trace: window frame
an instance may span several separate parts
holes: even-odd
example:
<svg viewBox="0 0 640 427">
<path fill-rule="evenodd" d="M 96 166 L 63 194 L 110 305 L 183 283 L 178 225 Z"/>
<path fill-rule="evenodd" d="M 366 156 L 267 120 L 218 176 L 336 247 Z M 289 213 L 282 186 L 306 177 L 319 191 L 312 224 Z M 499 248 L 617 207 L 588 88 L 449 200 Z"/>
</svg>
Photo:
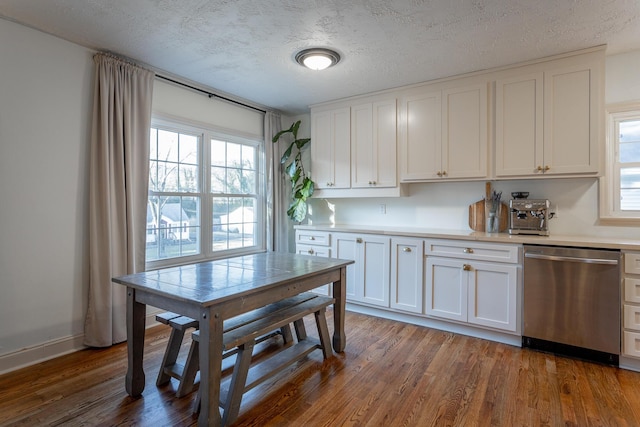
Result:
<svg viewBox="0 0 640 427">
<path fill-rule="evenodd" d="M 199 191 L 194 193 L 172 192 L 154 192 L 150 187 L 147 196 L 147 200 L 158 193 L 186 197 L 196 197 L 200 199 L 199 211 L 200 215 L 199 224 L 200 253 L 191 255 L 146 261 L 145 268 L 149 270 L 229 257 L 262 252 L 266 251 L 266 196 L 267 186 L 265 173 L 266 169 L 265 144 L 263 140 L 255 136 L 232 130 L 224 129 L 178 117 L 153 113 L 151 123 L 150 130 L 153 128 L 192 135 L 199 135 L 198 150 Z M 256 205 L 254 233 L 254 245 L 245 247 L 213 251 L 213 210 L 212 203 L 215 196 L 220 194 L 211 192 L 211 140 L 215 140 L 252 146 L 256 151 L 255 165 L 256 181 Z"/>
<path fill-rule="evenodd" d="M 608 105 L 606 109 L 605 173 L 600 178 L 600 222 L 605 225 L 635 226 L 640 225 L 640 210 L 634 211 L 624 210 L 620 210 L 620 164 L 618 160 L 619 146 L 618 123 L 625 120 L 634 119 L 640 120 L 640 102 L 631 102 Z"/>
</svg>

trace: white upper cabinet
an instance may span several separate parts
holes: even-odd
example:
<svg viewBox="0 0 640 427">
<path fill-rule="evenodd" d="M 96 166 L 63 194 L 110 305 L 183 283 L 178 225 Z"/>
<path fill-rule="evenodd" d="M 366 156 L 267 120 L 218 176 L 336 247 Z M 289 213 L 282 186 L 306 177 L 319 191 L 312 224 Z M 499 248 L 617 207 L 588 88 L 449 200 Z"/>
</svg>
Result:
<svg viewBox="0 0 640 427">
<path fill-rule="evenodd" d="M 350 188 L 350 109 L 346 107 L 327 110 L 313 113 L 311 117 L 311 175 L 318 189 Z"/>
<path fill-rule="evenodd" d="M 604 59 L 604 52 L 595 52 L 591 54 L 557 60 L 525 67 L 516 74 L 509 72 L 509 76 L 496 80 L 496 127 L 495 136 L 496 150 L 495 173 L 497 177 L 538 176 L 597 175 L 600 171 L 600 153 L 603 141 L 602 128 L 602 66 Z"/>
<path fill-rule="evenodd" d="M 397 172 L 397 103 L 395 94 L 369 97 L 351 101 L 343 101 L 311 108 L 311 174 L 316 186 L 315 197 L 397 197 L 404 194 L 398 183 Z"/>
<path fill-rule="evenodd" d="M 397 187 L 396 153 L 397 148 L 396 125 L 397 119 L 396 98 L 392 99 L 355 105 L 351 107 L 351 188 Z"/>
<path fill-rule="evenodd" d="M 400 112 L 401 122 L 399 151 L 400 153 L 400 178 L 402 182 L 454 179 L 486 178 L 487 174 L 487 131 L 488 111 L 487 102 L 488 84 L 484 82 L 475 84 L 444 88 L 439 91 L 432 85 L 410 91 L 401 100 Z"/>
</svg>

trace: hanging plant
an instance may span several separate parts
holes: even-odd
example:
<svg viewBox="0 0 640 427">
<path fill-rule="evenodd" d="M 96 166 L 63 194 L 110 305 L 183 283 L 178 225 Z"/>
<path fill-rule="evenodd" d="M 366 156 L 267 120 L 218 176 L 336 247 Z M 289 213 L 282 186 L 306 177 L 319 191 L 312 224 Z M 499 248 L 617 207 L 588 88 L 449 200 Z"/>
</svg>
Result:
<svg viewBox="0 0 640 427">
<path fill-rule="evenodd" d="M 297 222 L 302 222 L 305 218 L 307 214 L 307 199 L 311 197 L 314 191 L 315 184 L 307 174 L 303 165 L 301 152 L 302 148 L 310 142 L 310 138 L 304 138 L 298 139 L 297 134 L 302 121 L 296 121 L 289 129 L 278 132 L 272 139 L 272 143 L 277 143 L 281 136 L 290 133 L 294 139 L 281 157 L 281 164 L 291 183 L 292 189 L 292 201 L 287 213 L 288 217 Z"/>
</svg>

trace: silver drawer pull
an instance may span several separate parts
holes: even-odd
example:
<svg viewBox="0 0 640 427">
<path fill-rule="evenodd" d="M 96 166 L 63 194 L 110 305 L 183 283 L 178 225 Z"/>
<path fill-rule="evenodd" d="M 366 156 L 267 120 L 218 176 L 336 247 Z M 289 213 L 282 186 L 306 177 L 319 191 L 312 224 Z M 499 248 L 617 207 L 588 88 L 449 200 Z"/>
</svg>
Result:
<svg viewBox="0 0 640 427">
<path fill-rule="evenodd" d="M 313 249 L 309 249 L 308 252 L 310 254 L 314 254 L 314 250 Z"/>
<path fill-rule="evenodd" d="M 310 236 L 309 239 L 309 240 L 313 240 L 311 241 L 315 240 L 315 237 L 314 236 Z"/>
<path fill-rule="evenodd" d="M 403 252 L 410 252 L 412 251 L 410 247 L 404 247 L 403 250 Z"/>
<path fill-rule="evenodd" d="M 465 253 L 469 254 L 473 254 L 474 252 L 475 251 L 471 248 L 466 248 L 462 251 Z"/>
</svg>

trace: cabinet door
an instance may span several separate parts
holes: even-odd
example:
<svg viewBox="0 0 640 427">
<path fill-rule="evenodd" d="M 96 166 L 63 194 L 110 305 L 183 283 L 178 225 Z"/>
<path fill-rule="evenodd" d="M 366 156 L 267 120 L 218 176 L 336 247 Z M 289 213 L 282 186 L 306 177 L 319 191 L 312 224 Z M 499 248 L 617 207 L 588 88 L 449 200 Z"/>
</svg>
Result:
<svg viewBox="0 0 640 427">
<path fill-rule="evenodd" d="M 390 307 L 419 314 L 423 314 L 424 250 L 423 240 L 411 238 L 392 238 L 391 243 L 391 281 L 390 285 L 391 293 Z"/>
<path fill-rule="evenodd" d="M 371 102 L 351 107 L 351 184 L 353 188 L 371 187 L 375 173 L 374 167 L 377 154 L 375 151 L 375 144 L 373 140 L 373 113 Z"/>
<path fill-rule="evenodd" d="M 597 173 L 598 169 L 598 121 L 602 119 L 598 116 L 595 99 L 598 97 L 597 70 L 584 66 L 573 66 L 544 72 L 544 164 L 545 174 Z"/>
<path fill-rule="evenodd" d="M 468 275 L 464 268 L 465 263 L 461 260 L 433 257 L 427 257 L 425 277 L 425 290 L 426 294 L 425 303 L 425 313 L 430 316 L 466 322 L 467 318 L 467 287 Z"/>
<path fill-rule="evenodd" d="M 442 114 L 441 91 L 433 91 L 405 97 L 401 100 L 400 111 L 401 122 L 400 129 L 400 177 L 402 181 L 429 180 L 438 178 L 437 174 L 441 169 Z"/>
<path fill-rule="evenodd" d="M 440 172 L 443 178 L 481 178 L 487 176 L 487 165 L 488 161 L 487 152 L 487 90 L 487 83 L 458 88 L 443 90 L 442 141 L 441 168 Z"/>
<path fill-rule="evenodd" d="M 347 265 L 346 278 L 346 296 L 347 300 L 356 300 L 356 294 L 357 282 L 356 271 L 359 267 L 358 254 L 357 236 L 349 233 L 332 233 L 332 245 L 335 258 L 350 260 L 355 261 L 355 264 Z"/>
<path fill-rule="evenodd" d="M 397 185 L 396 151 L 397 147 L 396 128 L 396 100 L 391 100 L 362 104 L 351 107 L 351 188 L 393 187 Z"/>
<path fill-rule="evenodd" d="M 536 173 L 538 165 L 543 165 L 543 72 L 506 79 L 496 80 L 496 149 L 495 162 L 496 176 L 506 176 L 529 175 Z"/>
<path fill-rule="evenodd" d="M 470 262 L 468 290 L 468 322 L 512 332 L 517 331 L 517 282 L 518 266 L 493 263 Z"/>
<path fill-rule="evenodd" d="M 341 108 L 339 109 L 316 112 L 311 113 L 311 170 L 314 181 L 319 189 L 350 188 L 350 108 Z"/>
<path fill-rule="evenodd" d="M 389 307 L 389 290 L 390 276 L 389 272 L 390 260 L 390 241 L 389 237 L 367 236 L 360 240 L 356 240 L 356 244 L 360 246 L 359 251 L 359 258 L 360 268 L 357 269 L 356 275 L 360 274 L 360 278 L 356 278 L 356 286 L 360 289 L 356 289 L 357 299 L 370 304 L 386 307 Z"/>
</svg>

